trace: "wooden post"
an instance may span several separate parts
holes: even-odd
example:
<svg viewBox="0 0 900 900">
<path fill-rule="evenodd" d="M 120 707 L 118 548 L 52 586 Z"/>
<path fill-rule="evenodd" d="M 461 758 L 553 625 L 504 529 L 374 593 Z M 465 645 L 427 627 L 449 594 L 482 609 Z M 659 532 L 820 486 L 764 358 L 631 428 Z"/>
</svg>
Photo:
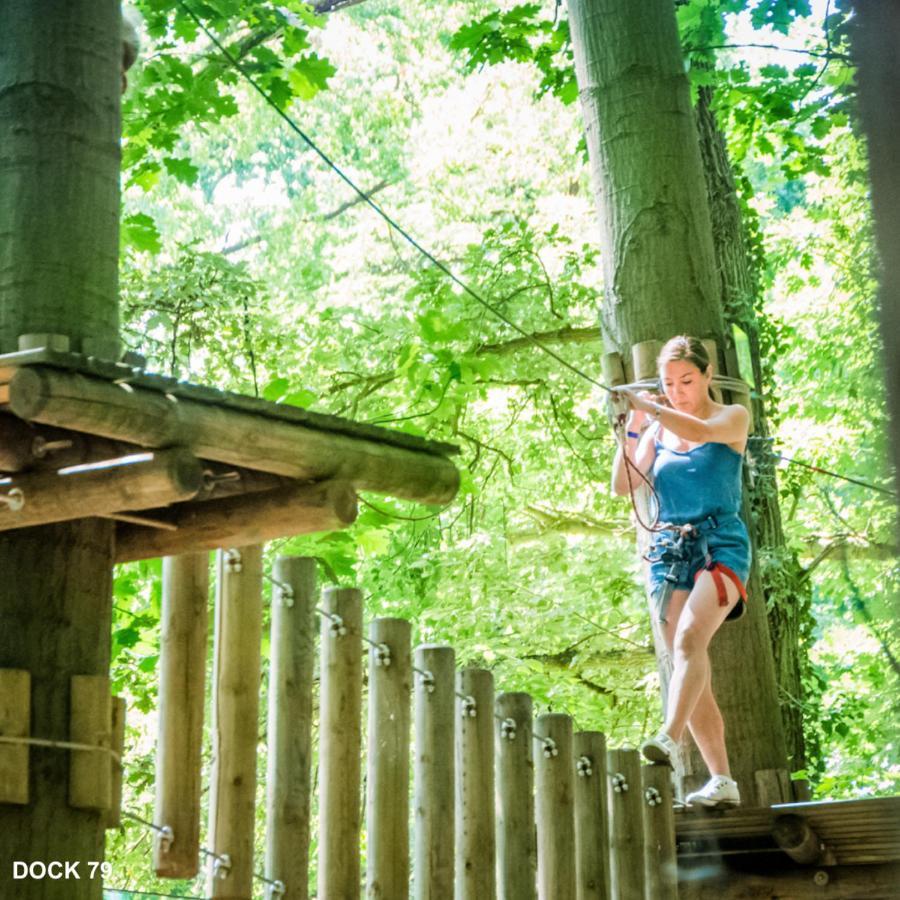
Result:
<svg viewBox="0 0 900 900">
<path fill-rule="evenodd" d="M 678 871 L 676 849 L 672 781 L 672 769 L 666 765 L 641 765 L 645 860 L 646 897 L 661 900 L 678 900 Z"/>
<path fill-rule="evenodd" d="M 25 420 L 65 427 L 149 447 L 188 446 L 200 457 L 302 479 L 338 478 L 352 481 L 357 487 L 430 503 L 447 503 L 458 490 L 459 475 L 453 463 L 444 456 L 318 428 L 249 412 L 182 398 L 172 401 L 163 393 L 139 387 L 123 386 L 77 373 L 37 366 L 21 367 L 12 374 L 8 387 L 10 410 Z"/>
<path fill-rule="evenodd" d="M 0 737 L 13 738 L 29 737 L 31 705 L 31 680 L 28 671 L 12 669 L 0 669 Z M 0 804 L 27 804 L 29 797 L 29 748 L 28 744 L 0 743 Z"/>
<path fill-rule="evenodd" d="M 643 824 L 643 806 L 640 761 L 638 751 L 631 749 L 614 749 L 607 752 L 607 769 L 610 781 L 609 796 L 609 816 L 611 863 L 610 867 L 612 895 L 617 900 L 645 900 L 645 858 Z"/>
<path fill-rule="evenodd" d="M 20 491 L 23 502 L 21 506 L 0 505 L 0 530 L 7 530 L 157 506 L 190 499 L 196 495 L 202 484 L 202 465 L 185 450 L 170 450 L 152 454 L 138 461 L 82 470 L 70 474 L 40 473 L 15 477 L 10 484 L 0 486 L 0 492 Z"/>
<path fill-rule="evenodd" d="M 351 900 L 360 896 L 360 829 L 362 638 L 362 598 L 359 590 L 331 588 L 324 593 L 321 627 L 319 784 L 319 830 L 318 897 Z"/>
<path fill-rule="evenodd" d="M 108 751 L 112 746 L 112 699 L 110 693 L 110 679 L 106 676 L 72 676 L 70 694 L 70 741 L 97 749 L 71 750 L 69 782 L 69 804 L 74 808 L 107 811 L 111 808 L 112 792 L 112 773 Z"/>
<path fill-rule="evenodd" d="M 96 340 L 117 352 L 118 312 L 117 294 L 122 40 L 119 2 L 33 0 L 28 3 L 3 2 L 0 31 L 0 253 L 0 353 L 16 352 L 20 335 L 41 332 L 65 333 L 73 350 L 82 351 L 86 340 Z M 112 527 L 107 522 L 88 521 L 0 533 L 0 668 L 26 670 L 31 676 L 31 736 L 52 740 L 69 740 L 69 684 L 73 675 L 108 675 L 111 621 Z M 13 881 L 9 863 L 0 869 L 0 896 L 29 900 L 47 897 L 52 889 L 67 900 L 100 900 L 102 880 L 84 878 L 87 862 L 104 860 L 104 813 L 71 808 L 67 801 L 70 754 L 58 749 L 34 747 L 29 751 L 32 772 L 28 805 L 0 805 L 0 860 L 33 860 L 38 837 L 43 859 L 78 862 L 83 878 L 54 883 L 32 879 Z"/>
<path fill-rule="evenodd" d="M 535 726 L 535 737 L 544 741 L 541 747 L 536 739 L 536 805 L 538 864 L 537 870 L 538 896 L 543 900 L 575 900 L 576 892 L 574 801 L 574 770 L 572 720 L 570 716 L 557 713 L 548 713 L 538 717 Z"/>
<path fill-rule="evenodd" d="M 457 700 L 458 720 L 456 746 L 456 900 L 492 900 L 496 896 L 494 788 L 494 690 L 492 672 L 483 669 L 466 668 L 457 673 L 456 691 L 465 697 Z"/>
<path fill-rule="evenodd" d="M 316 562 L 313 558 L 280 556 L 275 560 L 271 612 L 271 636 L 268 720 L 268 740 L 266 878 L 284 883 L 284 900 L 308 900 L 311 787 L 313 685 L 316 627 Z"/>
<path fill-rule="evenodd" d="M 247 546 L 217 554 L 217 594 L 215 616 L 213 759 L 210 794 L 210 846 L 218 858 L 212 865 L 208 887 L 210 897 L 249 900 L 253 886 L 253 858 L 260 677 L 260 650 L 262 619 L 262 546 Z"/>
<path fill-rule="evenodd" d="M 534 821 L 534 763 L 532 719 L 532 699 L 527 693 L 503 693 L 497 696 L 495 725 L 498 888 L 499 897 L 526 900 L 536 900 L 536 868 L 537 856 Z"/>
<path fill-rule="evenodd" d="M 454 736 L 456 724 L 455 707 L 455 651 L 450 647 L 426 644 L 415 648 L 414 665 L 416 669 L 415 714 L 414 807 L 415 836 L 414 867 L 415 900 L 448 900 L 454 893 Z"/>
<path fill-rule="evenodd" d="M 124 766 L 124 754 L 126 719 L 127 708 L 125 698 L 120 696 L 113 696 L 112 701 L 112 748 L 117 757 L 112 759 L 112 792 L 111 805 L 105 820 L 106 829 L 120 828 L 121 824 Z"/>
<path fill-rule="evenodd" d="M 646 340 L 632 346 L 632 362 L 635 381 L 651 380 L 657 378 L 657 365 L 656 361 L 662 346 L 661 342 L 657 340 Z"/>
<path fill-rule="evenodd" d="M 182 552 L 258 543 L 298 534 L 342 529 L 354 521 L 357 513 L 356 493 L 348 482 L 331 481 L 310 485 L 293 485 L 273 491 L 262 492 L 186 505 L 171 512 L 162 509 L 161 516 L 174 527 L 174 531 L 124 523 L 117 528 L 116 561 L 120 562 L 157 557 Z"/>
<path fill-rule="evenodd" d="M 574 735 L 574 754 L 576 762 L 576 776 L 574 786 L 577 900 L 611 900 L 609 870 L 609 842 L 606 755 L 606 738 L 601 732 L 579 732 Z"/>
<path fill-rule="evenodd" d="M 367 795 L 367 850 L 366 893 L 369 900 L 406 900 L 409 894 L 409 798 L 411 694 L 411 627 L 408 621 L 397 618 L 378 618 L 371 623 L 369 638 L 376 646 L 369 646 L 369 693 Z"/>
<path fill-rule="evenodd" d="M 828 849 L 817 833 L 812 828 L 806 820 L 799 816 L 791 814 L 777 816 L 772 829 L 773 836 L 777 844 L 791 859 L 802 865 L 810 865 L 824 862 Z"/>
<path fill-rule="evenodd" d="M 209 594 L 209 559 L 208 552 L 167 557 L 163 560 L 158 703 L 159 717 L 156 769 L 155 825 L 171 828 L 171 835 L 164 841 L 159 833 L 154 833 L 153 864 L 156 875 L 171 878 L 194 878 L 199 869 L 202 742 L 205 698 Z"/>
</svg>

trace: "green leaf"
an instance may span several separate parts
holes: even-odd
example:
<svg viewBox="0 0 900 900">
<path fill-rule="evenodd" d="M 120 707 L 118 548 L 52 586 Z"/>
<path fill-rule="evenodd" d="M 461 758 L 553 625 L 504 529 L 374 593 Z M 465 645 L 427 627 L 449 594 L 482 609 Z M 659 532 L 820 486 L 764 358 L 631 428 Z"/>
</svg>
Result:
<svg viewBox="0 0 900 900">
<path fill-rule="evenodd" d="M 295 95 L 304 100 L 309 100 L 322 90 L 326 89 L 328 79 L 334 75 L 336 71 L 335 67 L 327 60 L 323 59 L 312 53 L 297 62 L 291 70 L 289 76 L 289 80 Z"/>
<path fill-rule="evenodd" d="M 198 168 L 189 160 L 185 158 L 164 157 L 163 162 L 168 173 L 184 184 L 192 185 L 196 182 L 199 172 Z"/>
<path fill-rule="evenodd" d="M 140 252 L 158 253 L 161 248 L 161 238 L 155 220 L 147 214 L 137 213 L 125 217 L 122 221 L 120 235 L 121 246 L 131 247 Z"/>
</svg>

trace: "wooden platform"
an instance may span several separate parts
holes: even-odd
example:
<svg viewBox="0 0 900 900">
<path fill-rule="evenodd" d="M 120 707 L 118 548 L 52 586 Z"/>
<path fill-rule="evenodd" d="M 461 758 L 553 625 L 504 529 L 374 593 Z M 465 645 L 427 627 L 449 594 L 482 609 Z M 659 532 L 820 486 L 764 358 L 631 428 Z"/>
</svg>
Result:
<svg viewBox="0 0 900 900">
<path fill-rule="evenodd" d="M 355 520 L 358 489 L 436 505 L 450 502 L 459 487 L 459 473 L 450 458 L 458 448 L 422 437 L 180 381 L 121 364 L 43 348 L 0 356 L 0 474 L 0 531 L 89 517 L 120 519 L 117 561 L 252 543 L 305 533 L 343 528 Z"/>
<path fill-rule="evenodd" d="M 710 811 L 686 809 L 677 811 L 675 816 L 679 877 L 679 897 L 688 900 L 762 898 L 769 900 L 801 900 L 810 896 L 827 900 L 868 900 L 900 898 L 900 796 L 878 798 L 781 804 L 763 808 Z M 806 861 L 793 860 L 778 841 L 779 827 L 786 825 L 807 829 L 816 839 L 805 847 Z"/>
</svg>

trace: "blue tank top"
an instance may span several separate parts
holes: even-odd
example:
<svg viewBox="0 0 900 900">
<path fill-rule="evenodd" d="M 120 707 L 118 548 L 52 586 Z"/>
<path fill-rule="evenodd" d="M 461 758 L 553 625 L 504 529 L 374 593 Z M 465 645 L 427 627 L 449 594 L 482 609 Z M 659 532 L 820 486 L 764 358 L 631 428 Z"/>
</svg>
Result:
<svg viewBox="0 0 900 900">
<path fill-rule="evenodd" d="M 707 442 L 687 451 L 672 450 L 656 440 L 656 457 L 651 470 L 655 488 L 659 498 L 659 521 L 676 524 L 699 523 L 709 516 L 740 515 L 742 500 L 742 488 L 741 481 L 742 455 L 726 444 Z"/>
</svg>

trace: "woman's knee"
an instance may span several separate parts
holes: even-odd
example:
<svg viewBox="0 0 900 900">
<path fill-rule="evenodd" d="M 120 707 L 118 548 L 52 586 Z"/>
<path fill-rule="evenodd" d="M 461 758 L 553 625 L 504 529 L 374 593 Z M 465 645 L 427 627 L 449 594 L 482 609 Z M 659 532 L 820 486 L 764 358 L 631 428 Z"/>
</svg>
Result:
<svg viewBox="0 0 900 900">
<path fill-rule="evenodd" d="M 687 658 L 700 654 L 705 654 L 708 647 L 709 639 L 704 629 L 688 625 L 684 628 L 679 628 L 674 638 L 673 650 L 677 655 Z"/>
</svg>

